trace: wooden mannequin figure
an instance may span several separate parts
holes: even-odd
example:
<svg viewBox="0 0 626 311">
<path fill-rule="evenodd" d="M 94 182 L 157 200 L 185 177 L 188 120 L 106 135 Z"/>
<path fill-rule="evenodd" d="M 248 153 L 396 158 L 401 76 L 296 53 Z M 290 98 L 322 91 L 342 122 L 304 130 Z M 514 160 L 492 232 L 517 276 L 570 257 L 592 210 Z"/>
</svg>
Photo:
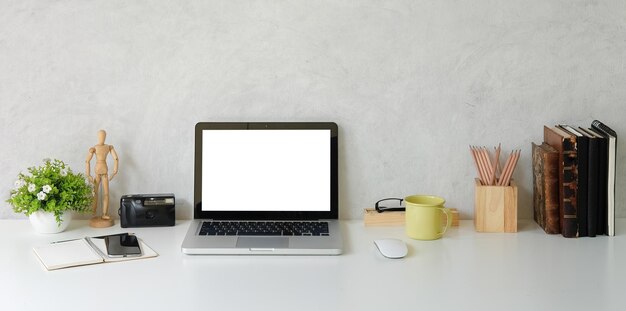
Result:
<svg viewBox="0 0 626 311">
<path fill-rule="evenodd" d="M 86 174 L 94 186 L 94 199 L 92 208 L 94 216 L 90 221 L 90 226 L 98 228 L 103 228 L 112 226 L 114 223 L 108 214 L 109 204 L 109 181 L 111 181 L 118 172 L 119 159 L 117 154 L 112 145 L 105 145 L 106 133 L 103 129 L 98 132 L 98 144 L 90 148 L 86 161 Z M 111 154 L 114 160 L 114 166 L 113 173 L 109 176 L 106 159 L 109 153 Z M 101 184 L 102 186 L 102 216 L 97 216 L 96 213 L 99 200 L 99 190 Z M 95 171 L 94 177 L 91 176 L 90 163 L 95 153 L 96 158 Z"/>
</svg>

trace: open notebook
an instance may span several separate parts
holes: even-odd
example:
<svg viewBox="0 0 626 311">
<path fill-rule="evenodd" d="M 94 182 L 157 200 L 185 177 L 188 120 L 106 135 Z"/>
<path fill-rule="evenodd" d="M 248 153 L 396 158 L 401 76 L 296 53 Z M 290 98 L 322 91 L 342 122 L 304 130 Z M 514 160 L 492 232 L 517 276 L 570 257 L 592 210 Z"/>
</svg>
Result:
<svg viewBox="0 0 626 311">
<path fill-rule="evenodd" d="M 149 247 L 139 238 L 139 242 L 142 252 L 142 256 L 132 257 L 108 257 L 104 239 L 87 237 L 63 242 L 58 242 L 33 248 L 35 253 L 47 270 L 53 270 L 77 266 L 122 261 L 150 258 L 158 256 L 156 252 Z"/>
</svg>

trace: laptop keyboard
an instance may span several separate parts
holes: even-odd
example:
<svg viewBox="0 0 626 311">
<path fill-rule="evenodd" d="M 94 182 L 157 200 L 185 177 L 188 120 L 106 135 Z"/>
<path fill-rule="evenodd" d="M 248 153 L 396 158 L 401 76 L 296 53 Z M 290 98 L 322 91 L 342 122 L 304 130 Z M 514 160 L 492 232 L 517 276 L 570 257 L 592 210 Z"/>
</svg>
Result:
<svg viewBox="0 0 626 311">
<path fill-rule="evenodd" d="M 217 235 L 234 236 L 329 236 L 328 222 L 283 222 L 269 221 L 265 222 L 261 221 L 204 221 L 200 230 L 199 235 L 209 235 L 213 236 Z"/>
</svg>

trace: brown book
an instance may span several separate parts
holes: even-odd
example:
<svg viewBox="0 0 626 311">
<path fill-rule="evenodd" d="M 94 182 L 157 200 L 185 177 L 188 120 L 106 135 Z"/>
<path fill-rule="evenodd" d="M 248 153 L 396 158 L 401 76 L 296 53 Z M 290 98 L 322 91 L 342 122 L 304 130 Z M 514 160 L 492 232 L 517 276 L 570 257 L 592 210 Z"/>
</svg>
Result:
<svg viewBox="0 0 626 311">
<path fill-rule="evenodd" d="M 559 198 L 560 226 L 561 232 L 564 237 L 578 237 L 578 226 L 576 210 L 577 180 L 577 168 L 576 163 L 577 157 L 576 140 L 575 136 L 557 127 L 550 127 L 544 126 L 544 141 L 559 152 L 559 159 L 558 163 L 559 169 Z"/>
<path fill-rule="evenodd" d="M 539 145 L 532 143 L 533 178 L 533 187 L 534 219 L 544 230 L 547 234 L 556 234 L 560 233 L 559 189 L 559 182 L 558 151 L 546 143 Z"/>
</svg>

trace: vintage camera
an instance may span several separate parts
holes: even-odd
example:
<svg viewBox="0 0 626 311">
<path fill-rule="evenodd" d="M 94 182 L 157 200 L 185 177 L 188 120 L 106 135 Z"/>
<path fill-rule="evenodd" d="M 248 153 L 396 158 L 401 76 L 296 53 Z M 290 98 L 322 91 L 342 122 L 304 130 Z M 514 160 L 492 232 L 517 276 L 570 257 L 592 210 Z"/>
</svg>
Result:
<svg viewBox="0 0 626 311">
<path fill-rule="evenodd" d="M 120 202 L 120 208 L 118 211 L 121 221 L 121 227 L 125 228 L 130 227 L 175 226 L 175 198 L 173 194 L 134 194 L 132 195 L 122 195 Z"/>
</svg>

